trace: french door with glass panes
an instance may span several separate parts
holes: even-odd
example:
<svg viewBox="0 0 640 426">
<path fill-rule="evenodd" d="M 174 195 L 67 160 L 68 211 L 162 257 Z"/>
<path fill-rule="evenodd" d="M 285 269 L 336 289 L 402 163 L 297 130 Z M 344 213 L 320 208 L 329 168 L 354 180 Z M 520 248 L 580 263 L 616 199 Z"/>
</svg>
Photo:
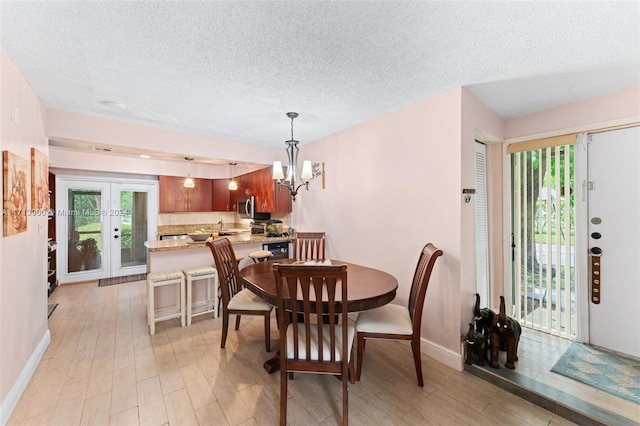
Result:
<svg viewBox="0 0 640 426">
<path fill-rule="evenodd" d="M 142 273 L 146 272 L 147 257 L 144 242 L 154 235 L 156 228 L 157 206 L 157 183 L 148 181 L 100 180 L 59 176 L 56 185 L 57 202 L 56 211 L 56 235 L 64 236 L 64 240 L 58 241 L 59 251 L 58 263 L 59 277 L 61 283 L 84 281 Z"/>
</svg>

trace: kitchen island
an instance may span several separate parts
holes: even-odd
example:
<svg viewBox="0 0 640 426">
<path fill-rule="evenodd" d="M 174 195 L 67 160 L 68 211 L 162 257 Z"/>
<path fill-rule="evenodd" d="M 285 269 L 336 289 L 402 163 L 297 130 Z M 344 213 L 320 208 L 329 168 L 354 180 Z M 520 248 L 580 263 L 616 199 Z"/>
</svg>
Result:
<svg viewBox="0 0 640 426">
<path fill-rule="evenodd" d="M 195 242 L 190 239 L 163 240 L 156 240 L 144 242 L 147 249 L 147 272 L 158 272 L 177 269 L 182 270 L 192 267 L 203 266 L 214 266 L 213 256 L 206 242 Z M 262 249 L 262 244 L 271 243 L 291 242 L 291 237 L 268 237 L 263 234 L 251 234 L 246 232 L 233 235 L 221 237 L 217 236 L 212 239 L 228 238 L 232 245 L 235 253 L 244 255 L 244 259 L 239 264 L 240 269 L 253 261 L 247 256 L 250 252 Z M 167 307 L 175 304 L 175 291 L 169 288 L 161 288 L 156 291 L 156 307 Z M 204 289 L 194 289 L 194 300 L 200 300 L 204 295 Z"/>
</svg>

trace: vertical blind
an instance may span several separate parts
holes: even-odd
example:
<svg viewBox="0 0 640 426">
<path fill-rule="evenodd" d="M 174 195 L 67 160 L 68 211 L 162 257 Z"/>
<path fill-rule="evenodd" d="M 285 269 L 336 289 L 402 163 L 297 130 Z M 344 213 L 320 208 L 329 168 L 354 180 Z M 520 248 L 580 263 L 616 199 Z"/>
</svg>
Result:
<svg viewBox="0 0 640 426">
<path fill-rule="evenodd" d="M 515 315 L 524 326 L 565 337 L 575 337 L 575 223 L 573 169 L 573 148 L 576 138 L 575 134 L 526 142 L 508 147 L 512 158 L 513 206 L 514 260 L 513 271 Z"/>
<path fill-rule="evenodd" d="M 476 141 L 475 148 L 475 186 L 476 190 L 475 199 L 475 261 L 476 283 L 476 292 L 480 295 L 482 307 L 486 307 L 490 306 L 490 298 L 489 285 L 490 281 L 489 272 L 489 236 L 488 219 L 487 194 L 486 145 Z"/>
</svg>

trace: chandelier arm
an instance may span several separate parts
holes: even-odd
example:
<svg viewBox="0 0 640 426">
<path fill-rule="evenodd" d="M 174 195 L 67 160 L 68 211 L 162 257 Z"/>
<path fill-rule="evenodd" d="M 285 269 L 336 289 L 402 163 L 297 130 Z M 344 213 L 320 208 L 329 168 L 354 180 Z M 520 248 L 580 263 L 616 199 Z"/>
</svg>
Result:
<svg viewBox="0 0 640 426">
<path fill-rule="evenodd" d="M 277 181 L 279 182 L 276 182 L 278 186 L 282 186 L 286 188 L 290 191 L 292 198 L 293 201 L 295 201 L 295 198 L 299 191 L 298 190 L 304 185 L 308 192 L 309 188 L 309 181 L 304 182 L 299 185 L 295 187 L 285 182 Z"/>
</svg>

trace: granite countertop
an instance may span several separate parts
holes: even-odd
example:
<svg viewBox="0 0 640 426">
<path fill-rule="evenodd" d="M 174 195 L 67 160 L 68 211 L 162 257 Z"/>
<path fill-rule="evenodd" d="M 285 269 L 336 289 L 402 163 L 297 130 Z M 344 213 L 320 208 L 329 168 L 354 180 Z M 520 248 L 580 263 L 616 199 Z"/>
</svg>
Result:
<svg viewBox="0 0 640 426">
<path fill-rule="evenodd" d="M 167 251 L 189 249 L 193 249 L 206 247 L 206 241 L 199 242 L 195 242 L 188 238 L 187 239 L 167 240 L 146 241 L 145 244 L 149 252 Z M 262 234 L 239 233 L 241 234 L 223 237 L 215 237 L 212 239 L 227 238 L 234 245 L 238 244 L 265 243 L 286 242 L 291 241 L 291 237 L 268 237 Z"/>
<path fill-rule="evenodd" d="M 203 229 L 213 232 L 220 231 L 220 225 L 211 223 L 199 223 L 201 224 L 177 225 L 166 225 L 158 226 L 157 233 L 158 238 L 165 235 L 186 234 L 194 232 Z M 224 230 L 232 230 L 250 232 L 250 228 L 243 227 L 239 224 L 233 223 L 225 223 Z"/>
</svg>

